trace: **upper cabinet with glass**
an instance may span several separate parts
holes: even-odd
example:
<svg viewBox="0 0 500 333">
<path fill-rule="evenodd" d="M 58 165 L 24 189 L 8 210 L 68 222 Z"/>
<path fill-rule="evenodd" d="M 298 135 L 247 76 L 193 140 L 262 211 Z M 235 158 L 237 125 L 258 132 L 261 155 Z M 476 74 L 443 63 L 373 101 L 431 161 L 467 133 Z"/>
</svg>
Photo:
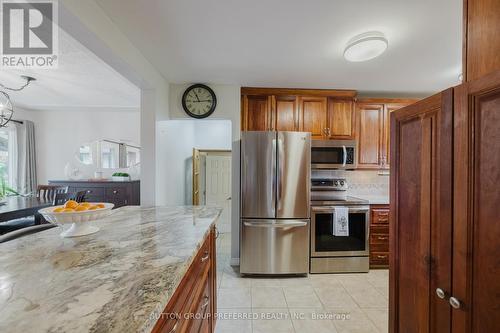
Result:
<svg viewBox="0 0 500 333">
<path fill-rule="evenodd" d="M 140 147 L 132 144 L 105 139 L 81 145 L 78 150 L 76 156 L 80 162 L 86 165 L 93 165 L 97 168 L 102 169 L 110 169 L 127 168 L 136 165 L 140 163 Z"/>
</svg>

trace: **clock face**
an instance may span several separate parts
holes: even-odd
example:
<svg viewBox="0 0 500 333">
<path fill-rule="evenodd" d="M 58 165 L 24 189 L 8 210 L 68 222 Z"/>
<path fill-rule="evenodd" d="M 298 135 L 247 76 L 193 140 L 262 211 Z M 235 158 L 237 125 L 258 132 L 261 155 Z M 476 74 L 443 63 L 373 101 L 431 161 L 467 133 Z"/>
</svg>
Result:
<svg viewBox="0 0 500 333">
<path fill-rule="evenodd" d="M 196 118 L 203 118 L 207 117 L 214 112 L 216 105 L 216 98 L 215 94 L 212 89 L 205 85 L 201 84 L 196 84 L 189 87 L 184 93 L 182 99 L 182 104 L 184 109 L 189 116 Z"/>
</svg>

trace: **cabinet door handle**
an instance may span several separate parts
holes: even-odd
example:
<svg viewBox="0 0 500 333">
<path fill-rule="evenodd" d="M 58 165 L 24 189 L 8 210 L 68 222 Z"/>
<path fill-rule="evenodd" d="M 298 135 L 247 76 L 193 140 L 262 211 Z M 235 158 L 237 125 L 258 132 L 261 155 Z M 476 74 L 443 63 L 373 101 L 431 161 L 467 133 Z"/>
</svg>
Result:
<svg viewBox="0 0 500 333">
<path fill-rule="evenodd" d="M 388 257 L 385 255 L 377 255 L 377 258 L 380 259 L 385 259 Z"/>
<path fill-rule="evenodd" d="M 461 307 L 461 302 L 456 298 L 452 296 L 452 297 L 449 298 L 449 304 L 455 309 L 460 309 Z"/>
<path fill-rule="evenodd" d="M 205 295 L 203 299 L 205 300 L 205 303 L 200 307 L 203 309 L 204 309 L 210 304 L 209 300 L 209 296 L 207 296 Z"/>
<path fill-rule="evenodd" d="M 387 240 L 388 238 L 389 237 L 383 236 L 378 236 L 378 240 Z"/>
<path fill-rule="evenodd" d="M 93 192 L 91 190 L 87 190 L 86 193 L 89 194 Z"/>
<path fill-rule="evenodd" d="M 209 259 L 209 252 L 207 251 L 205 251 L 205 255 L 201 258 L 201 262 L 204 262 Z"/>
<path fill-rule="evenodd" d="M 117 194 L 119 192 L 117 190 L 113 190 L 113 194 Z"/>
<path fill-rule="evenodd" d="M 447 295 L 445 291 L 444 290 L 440 288 L 436 288 L 436 295 L 441 299 L 445 299 Z"/>
</svg>

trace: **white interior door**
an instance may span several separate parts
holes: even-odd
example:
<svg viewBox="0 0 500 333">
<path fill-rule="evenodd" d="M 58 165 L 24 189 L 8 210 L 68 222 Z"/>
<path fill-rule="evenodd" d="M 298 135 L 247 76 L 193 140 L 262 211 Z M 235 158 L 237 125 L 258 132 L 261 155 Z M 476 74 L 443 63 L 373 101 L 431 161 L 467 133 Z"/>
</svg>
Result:
<svg viewBox="0 0 500 333">
<path fill-rule="evenodd" d="M 216 205 L 222 207 L 223 211 L 219 220 L 216 224 L 218 229 L 221 233 L 230 232 L 231 202 L 231 155 L 212 155 L 208 154 L 206 158 L 206 205 Z"/>
</svg>

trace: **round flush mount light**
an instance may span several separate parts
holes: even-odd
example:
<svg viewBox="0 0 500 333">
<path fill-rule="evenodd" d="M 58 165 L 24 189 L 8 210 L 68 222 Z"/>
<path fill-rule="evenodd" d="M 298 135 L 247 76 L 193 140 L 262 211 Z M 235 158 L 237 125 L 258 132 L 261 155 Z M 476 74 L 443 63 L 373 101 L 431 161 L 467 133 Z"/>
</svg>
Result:
<svg viewBox="0 0 500 333">
<path fill-rule="evenodd" d="M 382 32 L 371 31 L 358 35 L 354 37 L 348 42 L 346 47 L 344 51 L 344 58 L 349 61 L 354 62 L 361 62 L 369 60 L 375 58 L 379 56 L 387 49 L 388 45 L 388 41 Z"/>
</svg>

